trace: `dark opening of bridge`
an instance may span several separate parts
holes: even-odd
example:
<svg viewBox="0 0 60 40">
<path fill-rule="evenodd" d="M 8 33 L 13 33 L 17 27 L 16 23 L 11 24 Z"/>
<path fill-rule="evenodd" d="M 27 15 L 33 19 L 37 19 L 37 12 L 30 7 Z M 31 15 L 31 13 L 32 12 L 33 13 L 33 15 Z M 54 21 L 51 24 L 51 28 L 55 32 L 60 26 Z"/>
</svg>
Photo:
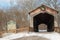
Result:
<svg viewBox="0 0 60 40">
<path fill-rule="evenodd" d="M 39 30 L 38 25 L 42 24 L 42 23 L 47 25 L 47 31 L 50 32 L 54 31 L 54 16 L 47 13 L 41 13 L 33 17 L 33 22 L 34 30 L 35 32 L 39 32 Z"/>
</svg>

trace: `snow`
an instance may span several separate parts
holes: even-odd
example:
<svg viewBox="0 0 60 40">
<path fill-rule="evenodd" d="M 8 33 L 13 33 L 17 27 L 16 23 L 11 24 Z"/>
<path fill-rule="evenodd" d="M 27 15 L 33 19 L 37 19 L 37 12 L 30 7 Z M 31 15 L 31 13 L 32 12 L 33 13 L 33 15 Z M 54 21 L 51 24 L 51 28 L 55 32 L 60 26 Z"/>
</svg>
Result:
<svg viewBox="0 0 60 40">
<path fill-rule="evenodd" d="M 26 32 L 21 32 L 23 33 L 18 33 L 14 34 L 12 33 L 9 35 L 7 35 L 2 38 L 0 38 L 0 40 L 11 40 L 23 37 L 32 36 L 38 36 L 50 39 L 51 40 L 60 40 L 60 34 L 55 32 L 47 33 L 41 33 L 29 32 L 30 33 Z"/>
<path fill-rule="evenodd" d="M 8 40 L 10 39 L 0 38 L 0 40 Z"/>
<path fill-rule="evenodd" d="M 39 32 L 47 32 L 47 30 L 39 30 Z"/>
</svg>

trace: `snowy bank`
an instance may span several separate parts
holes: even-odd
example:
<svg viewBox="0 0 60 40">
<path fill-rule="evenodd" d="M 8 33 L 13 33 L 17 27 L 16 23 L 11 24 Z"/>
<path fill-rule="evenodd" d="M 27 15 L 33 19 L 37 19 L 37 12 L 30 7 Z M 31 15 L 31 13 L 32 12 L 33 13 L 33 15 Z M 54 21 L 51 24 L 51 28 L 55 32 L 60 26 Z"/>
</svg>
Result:
<svg viewBox="0 0 60 40">
<path fill-rule="evenodd" d="M 13 34 L 13 33 L 9 35 L 5 36 L 2 38 L 0 38 L 0 40 L 11 40 L 23 37 L 32 36 L 37 36 L 45 38 L 52 40 L 60 40 L 60 34 L 55 32 L 47 33 L 38 33 L 32 32 L 26 33 L 28 32 L 22 32 L 24 33 L 19 33 Z"/>
</svg>

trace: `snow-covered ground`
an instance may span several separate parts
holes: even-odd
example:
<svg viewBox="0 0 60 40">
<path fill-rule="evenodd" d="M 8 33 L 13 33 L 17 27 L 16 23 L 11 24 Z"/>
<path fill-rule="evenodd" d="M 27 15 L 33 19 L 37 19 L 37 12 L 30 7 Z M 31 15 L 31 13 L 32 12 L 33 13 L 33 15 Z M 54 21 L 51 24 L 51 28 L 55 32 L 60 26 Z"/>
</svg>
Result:
<svg viewBox="0 0 60 40">
<path fill-rule="evenodd" d="M 41 33 L 29 32 L 30 33 L 26 32 L 22 32 L 24 33 L 19 33 L 13 34 L 15 33 L 9 33 L 11 34 L 8 33 L 8 35 L 6 35 L 2 38 L 0 38 L 0 40 L 11 40 L 23 37 L 32 36 L 38 36 L 50 39 L 51 40 L 60 40 L 60 34 L 55 32 L 47 33 Z M 7 34 L 6 32 L 5 35 L 6 34 Z"/>
</svg>

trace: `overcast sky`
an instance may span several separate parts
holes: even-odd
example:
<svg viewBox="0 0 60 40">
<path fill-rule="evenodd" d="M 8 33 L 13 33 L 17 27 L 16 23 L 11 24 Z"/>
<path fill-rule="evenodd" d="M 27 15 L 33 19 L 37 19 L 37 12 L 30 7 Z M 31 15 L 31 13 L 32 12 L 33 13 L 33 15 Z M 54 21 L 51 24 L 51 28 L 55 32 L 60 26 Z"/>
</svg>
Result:
<svg viewBox="0 0 60 40">
<path fill-rule="evenodd" d="M 10 7 L 16 5 L 16 0 L 14 2 L 14 0 L 0 0 L 0 8 L 5 8 Z M 40 4 L 42 2 L 40 0 L 38 1 L 39 0 L 35 1 L 37 3 L 35 4 Z M 13 3 L 11 4 L 10 5 L 10 1 Z M 60 1 L 60 0 L 58 0 L 58 4 Z M 22 0 L 19 1 L 24 2 Z M 28 1 L 29 0 L 27 0 L 27 1 Z M 45 0 L 43 0 L 43 1 L 44 1 Z"/>
</svg>

